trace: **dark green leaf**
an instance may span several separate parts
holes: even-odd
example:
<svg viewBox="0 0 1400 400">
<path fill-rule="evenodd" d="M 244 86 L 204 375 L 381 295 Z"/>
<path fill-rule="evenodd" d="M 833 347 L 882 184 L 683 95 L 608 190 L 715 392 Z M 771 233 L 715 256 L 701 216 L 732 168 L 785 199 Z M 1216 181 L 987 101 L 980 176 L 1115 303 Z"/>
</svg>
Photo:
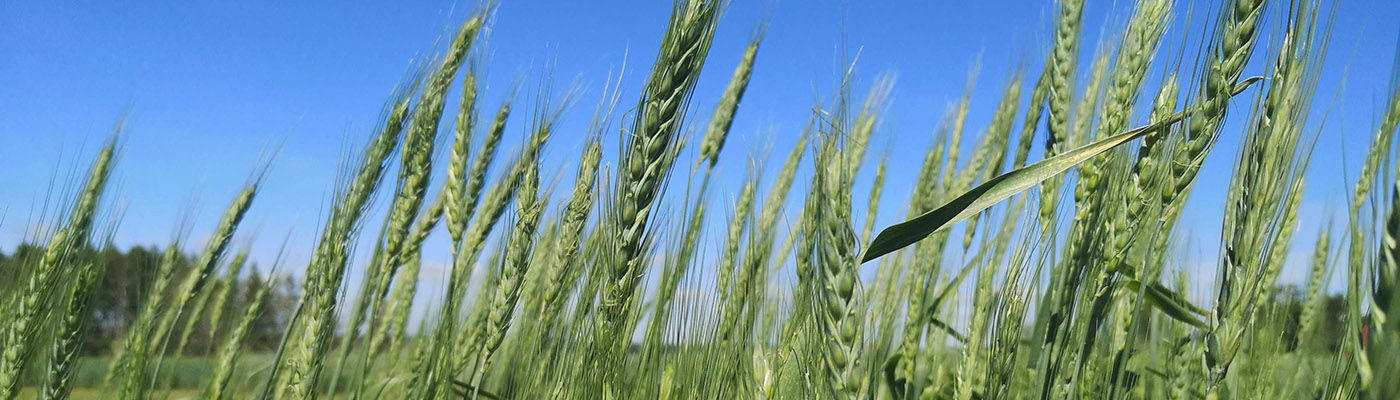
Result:
<svg viewBox="0 0 1400 400">
<path fill-rule="evenodd" d="M 862 256 L 863 263 L 906 247 L 923 239 L 935 232 L 949 227 L 989 208 L 1002 201 L 1115 147 L 1180 121 L 1190 111 L 1184 111 L 1161 121 L 1102 139 L 1054 157 L 1012 171 L 989 180 L 937 208 L 905 222 L 892 226 L 881 231 L 871 243 Z M 1254 77 L 1243 81 L 1235 87 L 1234 95 L 1263 78 Z"/>
</svg>

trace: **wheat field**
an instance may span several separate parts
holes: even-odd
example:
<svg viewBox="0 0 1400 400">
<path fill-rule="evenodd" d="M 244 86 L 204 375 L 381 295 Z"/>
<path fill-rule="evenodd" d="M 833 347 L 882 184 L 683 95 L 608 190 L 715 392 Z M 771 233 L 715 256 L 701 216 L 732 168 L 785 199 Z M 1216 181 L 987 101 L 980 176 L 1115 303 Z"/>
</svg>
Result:
<svg viewBox="0 0 1400 400">
<path fill-rule="evenodd" d="M 270 259 L 260 272 L 235 240 L 276 166 L 260 162 L 200 243 L 184 228 L 162 249 L 112 250 L 119 205 L 111 198 L 126 134 L 121 122 L 43 216 L 31 243 L 0 261 L 0 398 L 205 399 L 1090 399 L 1398 399 L 1400 394 L 1400 175 L 1394 137 L 1400 122 L 1400 84 L 1387 87 L 1375 120 L 1356 132 L 1372 141 L 1337 222 L 1310 232 L 1299 220 L 1308 178 L 1318 137 L 1316 95 L 1329 49 L 1336 4 L 1317 0 L 1219 0 L 1203 13 L 1207 32 L 1175 32 L 1167 26 L 1188 11 L 1174 0 L 1135 0 L 1123 27 L 1085 44 L 1084 0 L 1059 0 L 1035 70 L 1021 69 L 1002 80 L 972 81 L 929 134 L 883 129 L 894 80 L 862 84 L 849 72 L 812 110 L 806 126 L 773 133 L 798 138 L 794 147 L 773 149 L 774 176 L 750 173 L 732 193 L 719 190 L 719 159 L 753 157 L 758 150 L 726 146 L 754 70 L 765 68 L 763 20 L 745 48 L 711 47 L 727 4 L 722 0 L 675 0 L 653 62 L 626 76 L 642 84 L 640 98 L 624 98 L 613 85 L 601 92 L 587 132 L 564 130 L 559 122 L 583 96 L 569 91 L 562 101 L 480 102 L 490 53 L 483 49 L 496 4 L 479 5 L 401 80 L 339 174 L 333 185 L 305 264 Z M 1215 262 L 1206 269 L 1184 270 L 1176 248 L 1184 209 L 1202 173 L 1230 176 L 1222 197 L 1207 200 L 1224 208 Z M 127 268 L 142 268 L 119 325 L 94 313 Z M 921 165 L 893 166 L 878 148 L 892 136 L 929 144 Z M 988 124 L 969 121 L 973 85 L 992 85 L 1002 93 Z M 700 72 L 734 71 L 720 98 L 694 99 Z M 1279 278 L 1291 252 L 1310 253 L 1304 285 L 1284 285 Z M 428 288 L 424 259 L 450 259 L 445 284 Z M 560 136 L 585 138 L 579 155 L 544 151 Z M 887 187 L 909 188 L 899 210 L 879 207 Z M 742 54 L 737 65 L 706 65 L 711 52 Z M 1229 171 L 1203 161 L 1218 151 L 1235 154 Z M 550 155 L 563 157 L 562 186 L 544 165 Z M 891 167 L 916 170 L 914 181 L 886 180 Z M 449 242 L 444 254 L 424 254 L 433 235 Z M 530 128 L 524 137 L 505 132 L 518 119 Z M 877 215 L 897 215 L 901 223 L 877 227 Z M 91 349 L 94 335 L 111 335 L 112 343 Z M 368 258 L 354 255 L 361 242 L 373 244 Z"/>
</svg>

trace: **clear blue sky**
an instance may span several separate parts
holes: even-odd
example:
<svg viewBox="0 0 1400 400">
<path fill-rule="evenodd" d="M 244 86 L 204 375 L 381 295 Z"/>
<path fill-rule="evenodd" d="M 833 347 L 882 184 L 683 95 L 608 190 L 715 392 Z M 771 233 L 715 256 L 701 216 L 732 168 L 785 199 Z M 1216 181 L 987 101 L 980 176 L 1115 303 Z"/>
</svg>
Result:
<svg viewBox="0 0 1400 400">
<path fill-rule="evenodd" d="M 198 245 L 264 152 L 284 141 L 265 187 L 253 207 L 242 234 L 258 233 L 254 254 L 267 262 L 291 231 L 289 254 L 294 266 L 305 262 L 326 207 L 338 165 L 347 148 L 362 145 L 384 101 L 413 59 L 430 53 L 436 40 L 464 20 L 470 1 L 350 1 L 126 2 L 60 1 L 0 3 L 0 161 L 1 250 L 24 239 L 55 173 L 61 181 L 74 163 L 85 164 L 118 118 L 129 109 L 128 132 L 111 203 L 125 208 L 117 245 L 165 244 L 186 206 L 198 205 L 191 242 Z M 753 160 L 778 159 L 789 149 L 816 100 L 830 99 L 844 51 L 858 54 L 858 93 L 882 73 L 898 77 L 888 115 L 873 142 L 871 161 L 888 152 L 892 166 L 878 227 L 896 222 L 939 117 L 960 95 L 976 59 L 981 65 L 969 129 L 985 128 L 1001 90 L 1019 66 L 1037 72 L 1049 40 L 1053 2 L 1024 0 L 913 2 L 736 1 L 727 8 L 693 103 L 692 121 L 705 122 L 758 22 L 769 19 L 770 27 L 748 92 L 722 159 L 718 194 L 732 199 Z M 597 1 L 503 1 L 487 32 L 485 105 L 493 108 L 517 81 L 526 84 L 519 106 L 528 105 L 546 65 L 553 64 L 556 95 L 574 83 L 584 90 L 545 154 L 552 171 L 573 160 L 605 80 L 626 63 L 622 106 L 634 103 L 666 21 L 671 2 L 659 0 Z M 1400 21 L 1400 6 L 1388 0 L 1341 0 L 1317 105 L 1333 107 L 1315 151 L 1296 248 L 1307 251 L 1320 223 L 1344 203 L 1389 84 Z M 1213 263 L 1227 173 L 1203 174 L 1182 227 L 1192 234 L 1183 245 L 1197 262 Z M 1116 32 L 1128 16 L 1127 2 L 1090 0 L 1085 16 L 1084 57 L 1091 57 L 1101 31 Z M 1181 0 L 1168 38 L 1199 37 L 1214 2 Z M 1228 127 L 1205 171 L 1229 171 L 1240 130 Z M 512 139 L 523 133 L 528 107 L 518 107 Z M 1232 127 L 1247 116 L 1247 106 L 1233 108 Z"/>
</svg>

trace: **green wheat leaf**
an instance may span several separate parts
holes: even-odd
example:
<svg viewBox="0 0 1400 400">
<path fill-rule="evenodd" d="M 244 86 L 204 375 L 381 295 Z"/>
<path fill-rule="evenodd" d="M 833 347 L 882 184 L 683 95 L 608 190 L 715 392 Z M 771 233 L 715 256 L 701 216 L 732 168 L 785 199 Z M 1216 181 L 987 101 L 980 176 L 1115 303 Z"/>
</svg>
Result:
<svg viewBox="0 0 1400 400">
<path fill-rule="evenodd" d="M 1164 120 L 1111 136 L 1056 156 L 993 178 L 953 199 L 942 206 L 902 223 L 894 225 L 881 231 L 867 248 L 862 257 L 863 263 L 893 252 L 915 243 L 940 230 L 945 229 L 985 210 L 1045 180 L 1118 146 L 1181 120 L 1190 111 L 1184 111 Z M 1232 93 L 1237 94 L 1263 78 L 1253 77 L 1240 82 Z"/>
</svg>

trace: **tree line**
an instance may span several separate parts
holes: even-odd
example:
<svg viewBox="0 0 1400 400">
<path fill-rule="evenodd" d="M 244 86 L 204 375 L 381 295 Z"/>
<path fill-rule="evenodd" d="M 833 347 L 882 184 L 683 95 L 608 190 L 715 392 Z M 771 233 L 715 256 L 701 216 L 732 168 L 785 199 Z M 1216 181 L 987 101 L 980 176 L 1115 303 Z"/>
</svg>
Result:
<svg viewBox="0 0 1400 400">
<path fill-rule="evenodd" d="M 142 306 L 160 272 L 160 260 L 164 250 L 156 246 L 134 246 L 124 251 L 108 246 L 101 249 L 88 248 L 77 251 L 77 258 L 103 264 L 103 273 L 92 301 L 83 339 L 82 353 L 87 356 L 111 354 L 132 322 L 136 320 Z M 214 335 L 231 329 L 228 317 L 218 321 L 209 319 L 211 315 L 239 315 L 252 300 L 257 288 L 273 284 L 267 306 L 250 327 L 246 348 L 253 351 L 273 351 L 278 344 L 298 298 L 297 286 L 285 278 L 270 284 L 265 271 L 252 261 L 246 261 L 241 274 L 230 280 L 221 275 L 205 292 L 228 291 L 222 304 L 212 299 L 204 302 L 205 312 L 187 314 L 201 319 L 192 325 L 194 330 L 182 355 L 205 355 L 213 351 Z M 8 253 L 0 251 L 0 291 L 7 293 L 23 289 L 20 284 L 23 271 L 45 252 L 42 246 L 24 243 Z M 177 282 L 190 272 L 195 257 L 182 253 L 171 271 L 173 280 Z M 189 322 L 182 321 L 175 327 L 179 336 Z M 245 262 L 246 257 L 237 257 L 227 263 Z M 168 291 L 176 291 L 175 285 L 169 285 Z"/>
</svg>

